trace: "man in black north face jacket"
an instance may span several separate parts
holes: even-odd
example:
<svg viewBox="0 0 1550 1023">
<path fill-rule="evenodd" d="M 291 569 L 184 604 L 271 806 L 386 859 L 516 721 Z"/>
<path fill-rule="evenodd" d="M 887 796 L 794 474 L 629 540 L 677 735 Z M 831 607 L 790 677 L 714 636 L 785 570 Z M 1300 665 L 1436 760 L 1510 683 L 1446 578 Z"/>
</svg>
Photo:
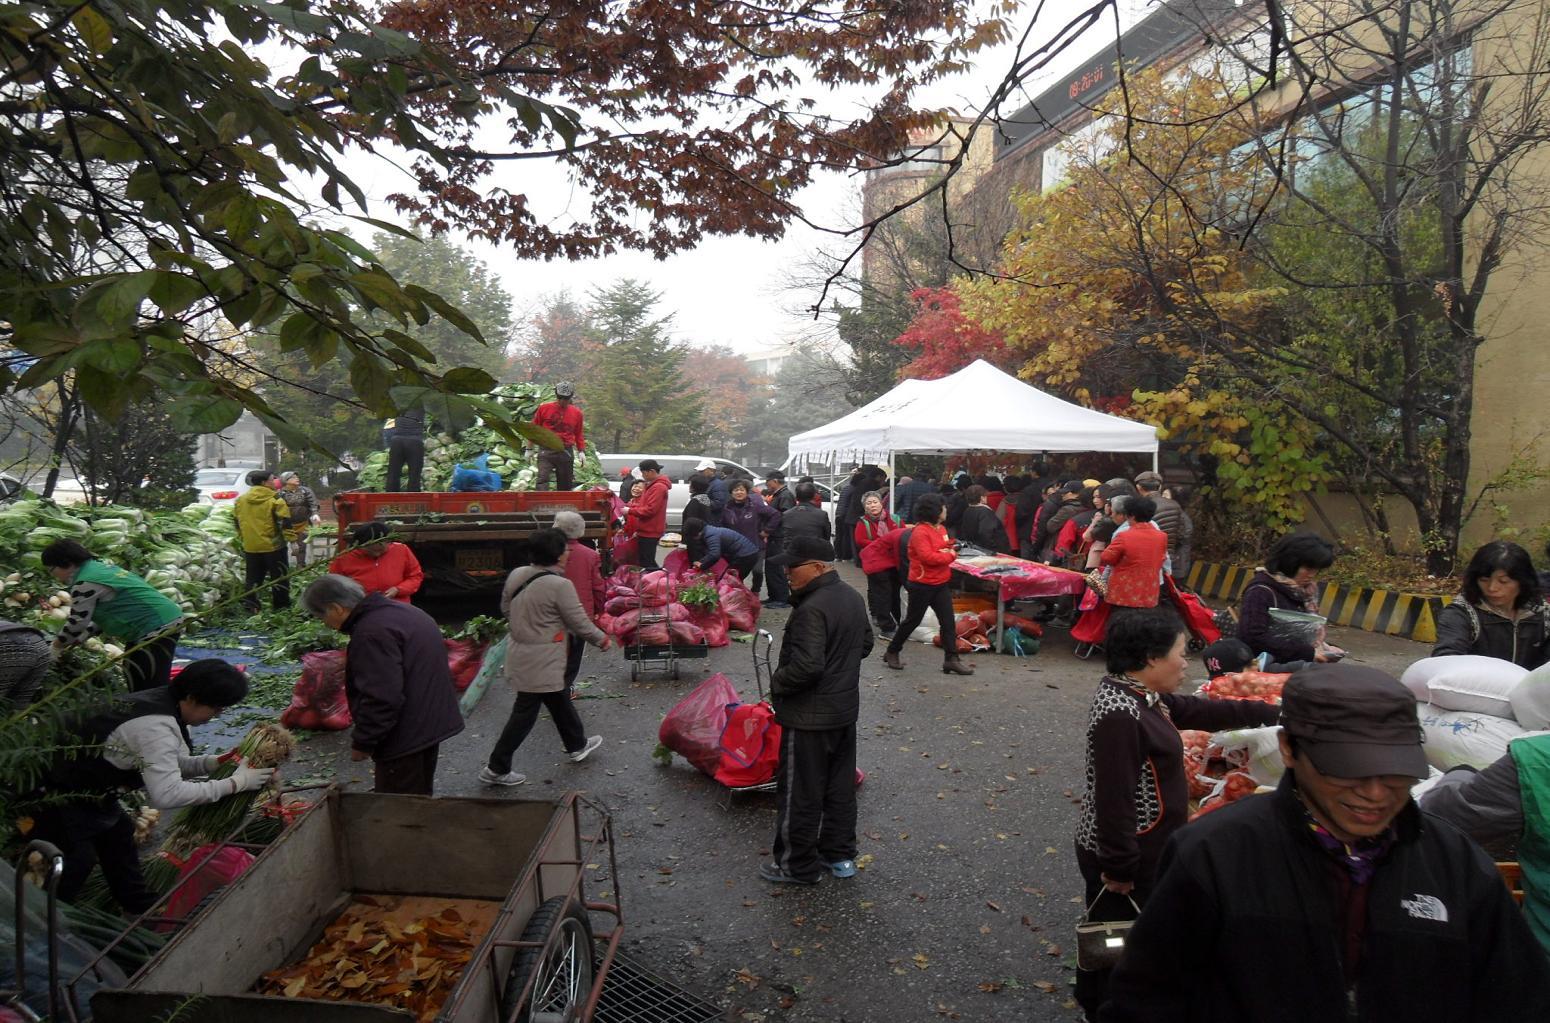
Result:
<svg viewBox="0 0 1550 1023">
<path fill-rule="evenodd" d="M 1457 828 L 1419 811 L 1409 796 L 1410 784 L 1427 771 L 1413 697 L 1396 681 L 1371 667 L 1317 663 L 1294 673 L 1283 691 L 1281 752 L 1288 769 L 1275 794 L 1247 797 L 1179 830 L 1164 849 L 1158 881 L 1124 947 L 1097 1018 L 1103 1023 L 1182 1023 L 1209 1018 L 1274 1023 L 1353 1020 L 1363 1023 L 1494 1023 L 1543 1018 L 1550 1003 L 1550 961 L 1536 943 L 1490 859 Z"/>
<path fill-rule="evenodd" d="M 777 771 L 777 825 L 773 849 L 774 861 L 761 866 L 761 878 L 777 882 L 816 884 L 826 872 L 840 878 L 855 876 L 856 834 L 855 766 L 860 662 L 872 651 L 874 639 L 863 598 L 834 572 L 835 548 L 822 539 L 799 537 L 789 542 L 786 552 L 770 561 L 785 565 L 791 583 L 793 605 L 771 684 L 772 705 L 782 729 L 780 764 Z"/>
</svg>

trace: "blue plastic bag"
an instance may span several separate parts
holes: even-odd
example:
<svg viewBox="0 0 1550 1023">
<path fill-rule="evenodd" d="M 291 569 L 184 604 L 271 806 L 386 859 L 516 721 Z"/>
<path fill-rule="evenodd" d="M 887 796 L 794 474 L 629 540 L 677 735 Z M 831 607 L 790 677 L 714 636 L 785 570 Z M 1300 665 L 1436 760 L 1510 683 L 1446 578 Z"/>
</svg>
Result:
<svg viewBox="0 0 1550 1023">
<path fill-rule="evenodd" d="M 460 464 L 454 468 L 450 488 L 454 492 L 493 492 L 503 490 L 503 480 L 499 474 L 488 469 L 488 454 L 481 454 L 467 466 Z"/>
</svg>

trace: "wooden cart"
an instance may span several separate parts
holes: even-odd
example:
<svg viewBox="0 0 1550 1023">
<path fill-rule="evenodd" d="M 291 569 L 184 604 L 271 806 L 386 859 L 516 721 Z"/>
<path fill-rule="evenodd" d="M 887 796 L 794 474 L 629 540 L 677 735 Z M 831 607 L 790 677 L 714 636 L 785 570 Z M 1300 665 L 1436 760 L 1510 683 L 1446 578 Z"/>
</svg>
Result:
<svg viewBox="0 0 1550 1023">
<path fill-rule="evenodd" d="M 100 991 L 90 1000 L 91 1017 L 100 1023 L 151 1023 L 176 1018 L 211 1023 L 409 1023 L 417 1017 L 405 1009 L 373 1004 L 257 994 L 252 989 L 262 975 L 300 960 L 347 905 L 361 895 L 476 900 L 491 903 L 491 923 L 434 1019 L 441 1023 L 589 1023 L 623 933 L 616 890 L 611 901 L 588 901 L 583 892 L 583 866 L 607 863 L 612 885 L 618 881 L 609 817 L 602 808 L 574 792 L 549 801 L 484 798 L 442 798 L 345 792 L 332 788 L 228 887 L 210 901 L 120 990 Z M 67 1018 L 81 1021 L 87 1015 L 67 984 Z M 607 930 L 593 931 L 593 921 L 603 921 Z"/>
</svg>

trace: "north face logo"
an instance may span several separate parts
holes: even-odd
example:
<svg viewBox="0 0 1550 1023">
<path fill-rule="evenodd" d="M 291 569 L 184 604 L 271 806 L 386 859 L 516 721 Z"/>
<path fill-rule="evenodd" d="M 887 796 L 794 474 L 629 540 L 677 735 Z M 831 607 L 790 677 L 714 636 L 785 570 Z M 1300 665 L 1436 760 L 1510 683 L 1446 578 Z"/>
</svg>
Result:
<svg viewBox="0 0 1550 1023">
<path fill-rule="evenodd" d="M 1448 923 L 1448 910 L 1441 900 L 1434 896 L 1418 894 L 1412 898 L 1400 900 L 1401 906 L 1406 909 L 1412 918 Z"/>
</svg>

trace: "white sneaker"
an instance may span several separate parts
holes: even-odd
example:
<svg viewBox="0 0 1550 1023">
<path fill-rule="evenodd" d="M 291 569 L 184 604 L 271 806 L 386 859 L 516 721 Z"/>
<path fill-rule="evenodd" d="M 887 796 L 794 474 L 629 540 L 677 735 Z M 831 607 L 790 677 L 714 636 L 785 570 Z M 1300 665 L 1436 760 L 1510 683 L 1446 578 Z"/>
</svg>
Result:
<svg viewBox="0 0 1550 1023">
<path fill-rule="evenodd" d="M 480 771 L 478 777 L 479 781 L 488 785 L 515 786 L 523 784 L 526 780 L 525 775 L 512 771 L 502 774 L 497 774 L 487 766 L 483 766 Z"/>
<path fill-rule="evenodd" d="M 588 738 L 583 748 L 575 752 L 567 754 L 571 762 L 576 763 L 584 761 L 588 756 L 602 745 L 604 739 L 599 735 L 595 735 Z"/>
</svg>

